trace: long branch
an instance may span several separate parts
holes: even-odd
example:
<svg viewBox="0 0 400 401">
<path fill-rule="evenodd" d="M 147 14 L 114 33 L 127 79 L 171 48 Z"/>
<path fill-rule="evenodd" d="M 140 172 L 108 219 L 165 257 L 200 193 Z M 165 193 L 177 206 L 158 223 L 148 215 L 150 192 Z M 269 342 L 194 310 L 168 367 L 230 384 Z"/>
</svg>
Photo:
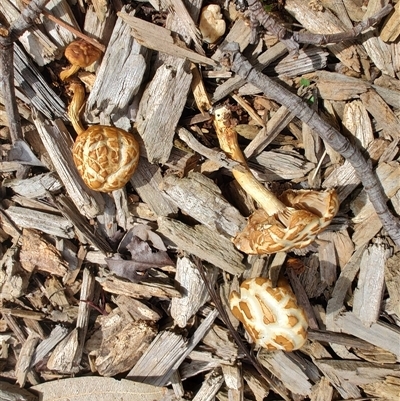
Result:
<svg viewBox="0 0 400 401">
<path fill-rule="evenodd" d="M 230 63 L 230 69 L 237 74 L 243 79 L 257 87 L 271 99 L 281 104 L 287 108 L 302 121 L 318 134 L 321 138 L 335 150 L 350 162 L 364 187 L 373 206 L 381 221 L 382 225 L 396 245 L 400 247 L 400 220 L 391 213 L 387 205 L 387 199 L 380 182 L 369 161 L 365 159 L 359 148 L 354 145 L 338 131 L 325 121 L 303 101 L 299 97 L 288 90 L 265 75 L 257 71 L 243 55 L 239 51 L 239 45 L 236 43 L 230 43 L 223 49 L 223 61 Z"/>
<path fill-rule="evenodd" d="M 49 0 L 32 0 L 30 4 L 25 8 L 17 20 L 13 23 L 9 29 L 0 25 L 0 81 L 2 84 L 6 112 L 9 123 L 10 134 L 13 144 L 18 140 L 22 140 L 22 134 L 21 121 L 16 100 L 14 82 L 14 43 L 33 23 Z"/>
</svg>

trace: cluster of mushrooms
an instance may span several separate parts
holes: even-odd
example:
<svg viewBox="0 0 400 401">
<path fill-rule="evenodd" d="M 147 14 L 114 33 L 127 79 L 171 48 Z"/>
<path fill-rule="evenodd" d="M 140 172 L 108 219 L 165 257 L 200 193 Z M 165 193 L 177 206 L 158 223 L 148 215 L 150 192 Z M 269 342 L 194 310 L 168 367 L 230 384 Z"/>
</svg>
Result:
<svg viewBox="0 0 400 401">
<path fill-rule="evenodd" d="M 329 225 L 339 208 L 338 198 L 334 190 L 321 191 L 307 190 L 290 190 L 277 197 L 273 194 L 256 179 L 250 170 L 237 142 L 237 133 L 231 125 L 232 116 L 228 108 L 224 106 L 215 110 L 214 124 L 221 148 L 230 158 L 238 162 L 238 167 L 233 167 L 232 174 L 244 190 L 258 203 L 259 207 L 248 219 L 247 226 L 231 240 L 237 248 L 247 254 L 268 254 L 302 248 L 313 242 L 318 234 Z M 306 341 L 308 324 L 305 312 L 298 304 L 295 296 L 286 280 L 280 279 L 274 289 L 271 280 L 259 277 L 246 280 L 240 285 L 240 292 L 232 291 L 229 302 L 233 315 L 240 321 L 255 344 L 269 350 L 280 350 L 291 351 L 301 348 Z M 67 113 L 78 136 L 73 147 L 73 158 L 78 171 L 87 186 L 96 191 L 109 192 L 122 188 L 129 180 L 136 168 L 139 160 L 139 145 L 131 134 L 115 127 L 95 125 L 85 129 L 80 122 L 80 113 L 85 101 L 85 90 L 81 84 L 74 81 L 69 84 L 73 97 Z M 71 67 L 61 73 L 60 78 L 65 81 L 81 68 L 89 66 L 100 57 L 101 52 L 93 46 L 82 40 L 76 40 L 65 49 L 65 56 L 71 62 Z M 225 30 L 225 24 L 219 12 L 219 8 L 211 5 L 204 10 L 201 21 L 201 29 L 207 43 L 215 43 Z M 214 23 L 210 29 L 210 21 Z"/>
</svg>

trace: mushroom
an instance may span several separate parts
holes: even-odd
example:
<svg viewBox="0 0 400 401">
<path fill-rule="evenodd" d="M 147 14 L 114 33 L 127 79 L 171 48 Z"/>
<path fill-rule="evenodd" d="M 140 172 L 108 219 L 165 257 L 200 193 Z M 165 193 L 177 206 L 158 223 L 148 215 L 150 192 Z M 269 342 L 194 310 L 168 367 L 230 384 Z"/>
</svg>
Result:
<svg viewBox="0 0 400 401">
<path fill-rule="evenodd" d="M 204 42 L 211 44 L 215 43 L 224 35 L 226 28 L 226 24 L 221 13 L 221 9 L 219 5 L 211 4 L 204 7 L 201 12 L 199 24 L 199 28 L 201 32 Z"/>
<path fill-rule="evenodd" d="M 263 209 L 258 209 L 249 217 L 247 225 L 243 231 L 237 234 L 233 241 L 238 249 L 249 254 L 268 254 L 283 251 L 288 251 L 293 248 L 300 249 L 310 244 L 322 230 L 328 226 L 338 210 L 339 203 L 336 191 L 332 189 L 324 191 L 306 190 L 294 190 L 286 191 L 278 198 L 258 181 L 251 172 L 237 142 L 237 134 L 231 125 L 231 112 L 224 106 L 215 110 L 214 122 L 221 149 L 230 157 L 241 164 L 237 167 L 232 168 L 232 174 L 241 186 Z"/>
<path fill-rule="evenodd" d="M 85 98 L 85 91 L 82 85 L 74 82 L 70 86 L 73 96 L 68 112 L 71 122 L 78 135 L 73 148 L 73 159 L 78 171 L 86 185 L 90 188 L 96 191 L 109 192 L 122 188 L 129 180 L 136 169 L 139 161 L 139 144 L 131 134 L 121 129 L 115 127 L 99 125 L 91 126 L 85 130 L 80 121 L 79 117 Z"/>
<path fill-rule="evenodd" d="M 292 351 L 301 348 L 307 339 L 307 334 L 308 322 L 304 310 L 298 304 L 295 296 L 286 280 L 282 278 L 278 280 L 277 287 L 273 288 L 271 280 L 261 277 L 244 280 L 240 287 L 240 294 L 234 290 L 230 295 L 229 300 L 230 307 L 234 316 L 243 324 L 247 332 L 255 344 L 271 351 L 276 350 Z"/>
<path fill-rule="evenodd" d="M 68 68 L 60 73 L 60 79 L 64 81 L 71 76 L 77 72 L 80 68 L 84 68 L 89 66 L 95 62 L 101 55 L 101 51 L 99 49 L 88 43 L 82 39 L 73 42 L 68 45 L 65 50 L 64 55 L 72 65 Z"/>
</svg>

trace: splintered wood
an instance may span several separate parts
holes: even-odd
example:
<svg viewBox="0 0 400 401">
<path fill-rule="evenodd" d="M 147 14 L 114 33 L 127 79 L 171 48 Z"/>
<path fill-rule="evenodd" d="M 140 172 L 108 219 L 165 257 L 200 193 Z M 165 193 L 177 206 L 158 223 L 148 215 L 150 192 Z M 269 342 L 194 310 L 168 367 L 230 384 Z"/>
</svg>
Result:
<svg viewBox="0 0 400 401">
<path fill-rule="evenodd" d="M 266 6 L 258 0 L 205 2 L 200 0 L 127 1 L 0 0 L 0 136 L 1 140 L 0 269 L 0 400 L 42 400 L 245 401 L 283 400 L 288 401 L 399 400 L 400 384 L 400 2 L 384 5 L 381 1 L 287 0 L 283 4 Z M 86 103 L 79 112 L 84 127 L 97 124 L 120 127 L 134 136 L 140 147 L 140 163 L 124 188 L 107 194 L 93 191 L 85 185 L 74 164 L 72 150 L 76 136 L 67 113 L 70 82 L 77 80 L 85 86 Z M 292 205 L 288 193 L 323 193 L 335 189 L 340 209 L 327 228 L 305 248 L 261 255 L 246 255 L 231 241 L 246 228 L 257 243 L 264 229 L 277 238 L 291 225 L 291 211 L 303 210 L 305 201 Z M 237 307 L 249 317 L 248 332 L 228 307 L 244 280 L 261 277 L 280 287 L 285 278 L 308 319 L 308 338 L 296 352 L 272 351 L 251 344 L 258 334 L 273 326 L 274 341 L 285 349 L 287 325 L 297 326 L 294 318 L 282 325 L 282 316 L 250 290 Z M 58 75 L 70 64 L 63 55 L 66 46 L 80 37 L 101 51 L 101 59 L 62 82 Z M 199 20 L 211 17 L 204 6 L 219 6 L 226 33 L 212 44 L 201 33 Z M 215 111 L 224 108 L 229 116 L 223 122 L 229 143 L 238 143 L 234 151 L 221 151 L 215 129 Z M 323 219 L 327 201 L 317 197 L 308 213 Z M 267 217 L 251 225 L 249 218 L 262 210 Z M 308 227 L 307 215 L 292 227 Z M 241 176 L 245 172 L 252 185 L 246 187 Z M 268 188 L 272 197 L 255 196 Z"/>
</svg>

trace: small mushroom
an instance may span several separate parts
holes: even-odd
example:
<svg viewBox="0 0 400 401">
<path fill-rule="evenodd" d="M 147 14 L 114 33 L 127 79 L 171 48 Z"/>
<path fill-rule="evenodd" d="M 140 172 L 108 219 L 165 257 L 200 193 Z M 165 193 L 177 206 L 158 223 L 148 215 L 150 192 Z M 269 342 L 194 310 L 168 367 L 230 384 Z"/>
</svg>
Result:
<svg viewBox="0 0 400 401">
<path fill-rule="evenodd" d="M 283 251 L 288 251 L 293 248 L 300 249 L 310 244 L 322 230 L 328 226 L 338 210 L 339 206 L 338 198 L 335 190 L 319 191 L 310 190 L 286 191 L 278 198 L 260 183 L 251 172 L 238 145 L 236 132 L 231 125 L 231 112 L 224 106 L 215 111 L 214 123 L 221 148 L 230 157 L 241 164 L 237 167 L 233 167 L 232 174 L 241 186 L 262 208 L 255 211 L 249 218 L 245 229 L 232 240 L 239 250 L 249 254 L 268 254 Z"/>
<path fill-rule="evenodd" d="M 85 91 L 82 85 L 77 83 L 71 83 L 70 88 L 74 95 L 68 110 L 68 114 L 74 128 L 78 135 L 73 148 L 73 159 L 78 171 L 86 185 L 90 188 L 96 191 L 109 192 L 122 188 L 129 180 L 136 169 L 139 161 L 139 144 L 131 134 L 121 129 L 115 127 L 99 125 L 91 126 L 85 130 L 80 121 L 79 117 L 85 97 Z"/>
<path fill-rule="evenodd" d="M 204 7 L 201 12 L 199 24 L 199 28 L 203 37 L 203 41 L 211 44 L 215 43 L 224 35 L 226 28 L 226 24 L 221 13 L 221 9 L 219 5 L 211 4 Z"/>
<path fill-rule="evenodd" d="M 255 344 L 270 351 L 279 350 L 292 351 L 301 348 L 305 342 L 307 338 L 308 321 L 304 311 L 298 304 L 295 296 L 286 280 L 282 278 L 278 280 L 278 286 L 273 289 L 271 280 L 261 277 L 245 280 L 240 287 L 240 294 L 234 290 L 230 295 L 229 302 L 233 314 L 243 325 Z"/>
<path fill-rule="evenodd" d="M 72 65 L 68 68 L 60 73 L 60 79 L 64 81 L 71 76 L 77 72 L 80 68 L 84 68 L 89 66 L 99 59 L 101 55 L 101 51 L 92 45 L 81 39 L 73 42 L 68 45 L 65 50 L 64 55 Z"/>
</svg>

